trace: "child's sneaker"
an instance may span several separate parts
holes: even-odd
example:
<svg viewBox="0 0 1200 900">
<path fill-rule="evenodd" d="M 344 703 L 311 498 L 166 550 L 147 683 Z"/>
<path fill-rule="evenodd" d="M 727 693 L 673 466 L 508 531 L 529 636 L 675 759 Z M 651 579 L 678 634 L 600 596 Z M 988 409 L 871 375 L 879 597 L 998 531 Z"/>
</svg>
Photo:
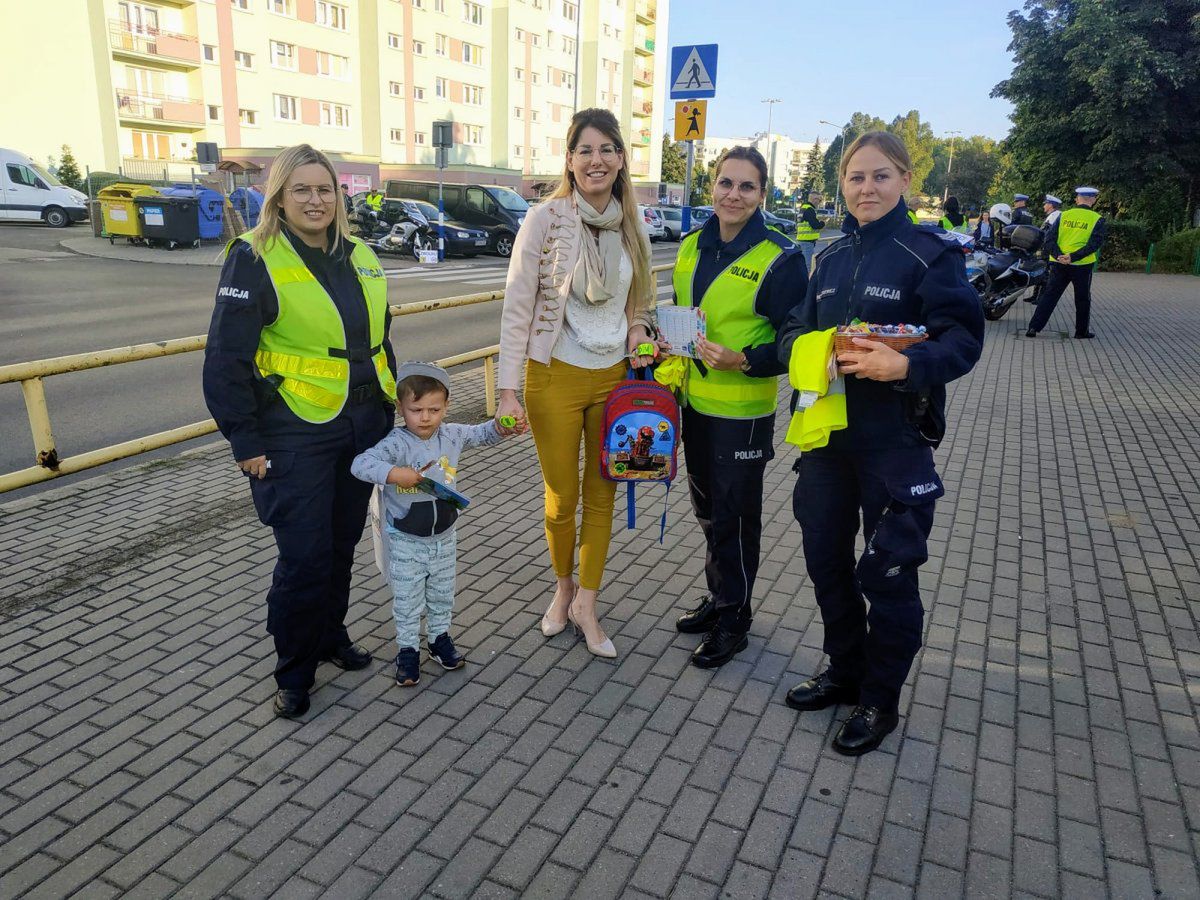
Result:
<svg viewBox="0 0 1200 900">
<path fill-rule="evenodd" d="M 458 652 L 448 633 L 444 633 L 430 643 L 428 649 L 431 657 L 437 661 L 445 670 L 455 670 L 465 665 L 465 657 Z"/>
<path fill-rule="evenodd" d="M 397 669 L 395 679 L 397 684 L 402 687 L 413 686 L 419 683 L 420 673 L 420 667 L 419 654 L 417 648 L 401 648 L 396 658 Z"/>
</svg>

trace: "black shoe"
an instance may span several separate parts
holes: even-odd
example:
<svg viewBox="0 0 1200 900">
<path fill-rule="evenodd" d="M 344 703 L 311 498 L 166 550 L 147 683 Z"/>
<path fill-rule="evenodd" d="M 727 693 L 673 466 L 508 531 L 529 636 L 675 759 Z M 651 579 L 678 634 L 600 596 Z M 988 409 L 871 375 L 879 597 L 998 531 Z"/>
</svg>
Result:
<svg viewBox="0 0 1200 900">
<path fill-rule="evenodd" d="M 274 697 L 273 704 L 275 715 L 282 718 L 293 719 L 301 717 L 309 710 L 310 706 L 308 691 L 301 689 L 279 689 Z"/>
<path fill-rule="evenodd" d="M 340 669 L 355 671 L 367 668 L 372 661 L 372 655 L 359 645 L 351 644 L 344 647 L 334 649 L 329 651 L 323 656 L 323 660 L 331 662 Z"/>
<path fill-rule="evenodd" d="M 1090 339 L 1095 338 L 1095 334 L 1091 331 L 1081 334 L 1075 334 L 1074 337 L 1076 339 Z"/>
<path fill-rule="evenodd" d="M 788 691 L 785 701 L 788 706 L 801 711 L 814 711 L 824 709 L 834 705 L 846 703 L 857 703 L 859 696 L 858 685 L 843 685 L 835 683 L 825 671 L 795 686 Z"/>
<path fill-rule="evenodd" d="M 1025 332 L 1025 337 L 1030 338 L 1036 338 L 1038 333 L 1038 332 L 1031 328 Z"/>
<path fill-rule="evenodd" d="M 444 633 L 429 644 L 428 649 L 430 656 L 434 659 L 446 670 L 455 670 L 465 665 L 465 657 L 458 652 L 448 633 Z"/>
<path fill-rule="evenodd" d="M 711 628 L 692 655 L 691 660 L 694 665 L 700 668 L 715 668 L 723 665 L 748 646 L 747 632 L 731 630 L 718 623 Z"/>
<path fill-rule="evenodd" d="M 397 669 L 395 679 L 396 683 L 401 687 L 413 686 L 419 683 L 420 675 L 420 663 L 418 649 L 406 647 L 400 650 L 395 660 Z"/>
<path fill-rule="evenodd" d="M 865 754 L 877 748 L 888 734 L 897 727 L 899 719 L 898 714 L 893 712 L 885 712 L 875 707 L 857 706 L 835 736 L 832 743 L 833 749 L 842 755 L 857 756 Z"/>
<path fill-rule="evenodd" d="M 705 596 L 697 607 L 682 615 L 676 620 L 676 628 L 679 632 L 687 634 L 705 634 L 717 624 L 718 614 L 714 599 L 710 596 Z"/>
</svg>

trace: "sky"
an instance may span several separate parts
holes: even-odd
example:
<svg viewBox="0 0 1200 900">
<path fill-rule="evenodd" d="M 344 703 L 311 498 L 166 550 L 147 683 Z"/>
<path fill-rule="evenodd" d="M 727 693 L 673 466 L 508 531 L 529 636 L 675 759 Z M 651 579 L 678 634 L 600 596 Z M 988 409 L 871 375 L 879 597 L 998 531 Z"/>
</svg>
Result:
<svg viewBox="0 0 1200 900">
<path fill-rule="evenodd" d="M 719 48 L 715 98 L 709 101 L 707 134 L 724 137 L 748 136 L 768 128 L 768 105 L 760 101 L 775 97 L 770 130 L 799 141 L 810 141 L 819 135 L 824 146 L 840 131 L 818 122 L 823 119 L 843 125 L 856 110 L 888 120 L 916 108 L 938 136 L 953 131 L 1002 139 L 1009 132 L 1011 103 L 988 96 L 993 87 L 1011 74 L 1010 33 L 1006 20 L 1008 12 L 1023 5 L 1022 0 L 954 0 L 927 4 L 876 0 L 670 0 L 667 35 L 657 35 L 670 66 L 670 46 L 717 43 Z M 666 85 L 661 96 L 669 119 L 674 114 Z"/>
</svg>

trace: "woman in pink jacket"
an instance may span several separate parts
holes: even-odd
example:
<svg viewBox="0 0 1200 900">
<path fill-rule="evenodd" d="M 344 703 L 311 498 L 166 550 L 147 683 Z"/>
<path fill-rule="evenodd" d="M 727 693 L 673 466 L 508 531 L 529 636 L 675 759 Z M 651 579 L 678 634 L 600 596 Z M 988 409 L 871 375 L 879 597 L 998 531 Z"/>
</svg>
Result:
<svg viewBox="0 0 1200 900">
<path fill-rule="evenodd" d="M 614 658 L 617 652 L 598 622 L 595 601 L 601 584 L 611 532 L 615 484 L 601 478 L 598 458 L 603 407 L 609 392 L 624 378 L 628 364 L 641 368 L 654 358 L 634 354 L 639 345 L 653 340 L 653 279 L 650 270 L 650 250 L 639 217 L 624 144 L 616 118 L 605 109 L 584 109 L 573 116 L 568 132 L 565 172 L 556 192 L 530 212 L 518 232 L 508 272 L 500 341 L 498 420 L 511 415 L 519 432 L 531 426 L 545 485 L 545 531 L 558 587 L 540 625 L 547 638 L 563 631 L 569 619 L 582 634 L 592 655 Z M 524 371 L 527 416 L 517 395 Z M 575 515 L 582 499 L 582 521 L 577 532 Z M 579 458 L 581 440 L 585 459 L 581 480 Z M 578 582 L 575 575 L 578 545 Z"/>
</svg>

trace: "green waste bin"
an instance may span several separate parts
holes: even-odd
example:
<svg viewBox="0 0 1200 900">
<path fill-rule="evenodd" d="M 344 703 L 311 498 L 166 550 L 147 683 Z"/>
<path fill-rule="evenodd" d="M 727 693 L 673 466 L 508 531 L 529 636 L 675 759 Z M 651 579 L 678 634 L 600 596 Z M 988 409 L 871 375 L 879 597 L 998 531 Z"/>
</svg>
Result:
<svg viewBox="0 0 1200 900">
<path fill-rule="evenodd" d="M 104 227 L 111 244 L 116 236 L 124 236 L 132 243 L 139 243 L 144 237 L 134 201 L 138 197 L 156 195 L 155 189 L 145 185 L 119 182 L 108 186 L 98 192 Z"/>
<path fill-rule="evenodd" d="M 161 195 L 150 195 L 137 197 L 134 202 L 143 237 L 147 244 L 172 250 L 180 246 L 193 247 L 198 246 L 200 238 L 198 201 L 190 197 L 177 197 Z"/>
</svg>

